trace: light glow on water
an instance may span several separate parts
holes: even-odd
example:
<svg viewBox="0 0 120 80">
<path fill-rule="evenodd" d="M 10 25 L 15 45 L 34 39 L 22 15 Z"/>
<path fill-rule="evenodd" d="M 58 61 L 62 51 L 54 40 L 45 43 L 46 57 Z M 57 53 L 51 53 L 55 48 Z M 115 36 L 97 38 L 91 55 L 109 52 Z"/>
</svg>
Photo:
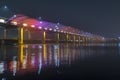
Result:
<svg viewBox="0 0 120 80">
<path fill-rule="evenodd" d="M 11 75 L 15 77 L 19 75 L 21 75 L 19 76 L 25 75 L 29 73 L 34 75 L 35 74 L 40 75 L 44 73 L 44 71 L 45 71 L 50 70 L 47 68 L 50 68 L 51 70 L 51 76 L 52 74 L 53 73 L 51 68 L 53 68 L 54 66 L 55 71 L 57 74 L 61 74 L 63 70 L 64 72 L 65 70 L 64 66 L 66 66 L 66 68 L 70 68 L 76 61 L 81 62 L 81 61 L 83 62 L 84 60 L 92 58 L 106 54 L 109 54 L 107 53 L 105 53 L 107 48 L 106 49 L 104 48 L 109 46 L 107 45 L 109 44 L 102 46 L 104 44 L 98 44 L 98 47 L 97 44 L 90 45 L 88 44 L 83 44 L 85 45 L 80 44 L 80 45 L 78 44 L 37 44 L 33 45 L 29 44 L 31 45 L 22 45 L 15 47 L 11 47 L 10 45 L 7 49 L 6 47 L 3 49 L 7 50 L 2 53 L 0 53 L 1 55 L 4 54 L 10 55 L 6 57 L 10 58 L 9 59 L 9 62 L 5 62 L 8 60 L 5 57 L 5 55 L 3 57 L 5 61 L 2 61 L 0 64 L 0 73 L 1 75 L 5 73 L 3 72 L 10 71 Z M 114 45 L 110 45 L 111 48 L 115 47 L 117 47 Z M 49 71 L 47 72 L 50 76 Z M 109 52 L 110 55 L 110 52 L 114 52 L 112 51 Z M 4 65 L 8 65 L 7 67 Z M 1 56 L 0 59 L 2 60 Z M 86 62 L 85 64 L 87 64 Z M 17 52 L 19 53 L 16 53 Z"/>
</svg>

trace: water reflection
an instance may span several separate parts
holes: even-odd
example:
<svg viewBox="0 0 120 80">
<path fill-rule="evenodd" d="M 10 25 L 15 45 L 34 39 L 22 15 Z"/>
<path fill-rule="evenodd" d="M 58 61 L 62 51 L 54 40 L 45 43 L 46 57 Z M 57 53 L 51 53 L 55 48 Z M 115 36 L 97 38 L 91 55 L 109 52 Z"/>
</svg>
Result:
<svg viewBox="0 0 120 80">
<path fill-rule="evenodd" d="M 3 62 L 1 62 L 0 65 L 0 74 L 2 74 L 5 69 L 4 67 L 5 67 Z"/>
<path fill-rule="evenodd" d="M 70 44 L 42 44 L 38 45 L 29 45 L 11 46 L 1 46 L 0 53 L 0 55 L 3 57 L 0 57 L 0 74 L 4 74 L 4 72 L 10 72 L 12 75 L 13 76 L 26 74 L 30 72 L 37 72 L 35 73 L 40 74 L 42 69 L 46 67 L 52 66 L 59 67 L 63 65 L 71 65 L 76 61 L 84 60 L 84 59 L 92 57 L 99 56 L 105 53 L 105 47 L 104 49 L 105 44 L 99 44 L 101 45 L 96 47 L 96 45 L 94 44 L 86 44 L 85 46 L 82 46 Z M 95 46 L 94 48 L 93 45 Z M 90 46 L 92 45 L 92 47 Z"/>
</svg>

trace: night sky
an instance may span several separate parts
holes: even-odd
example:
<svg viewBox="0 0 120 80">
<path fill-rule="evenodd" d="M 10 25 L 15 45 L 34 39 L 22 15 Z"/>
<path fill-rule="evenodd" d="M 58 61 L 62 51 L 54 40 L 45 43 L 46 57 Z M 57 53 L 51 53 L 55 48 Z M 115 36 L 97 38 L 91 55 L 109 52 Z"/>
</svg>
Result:
<svg viewBox="0 0 120 80">
<path fill-rule="evenodd" d="M 18 14 L 24 14 L 31 17 L 35 18 L 42 17 L 42 19 L 50 22 L 54 22 L 56 23 L 58 22 L 65 25 L 72 26 L 91 33 L 100 35 L 106 37 L 116 37 L 120 36 L 120 1 L 110 0 L 77 0 L 79 1 L 71 0 L 51 0 L 0 0 L 0 7 L 7 5 L 8 7 L 13 13 Z"/>
</svg>

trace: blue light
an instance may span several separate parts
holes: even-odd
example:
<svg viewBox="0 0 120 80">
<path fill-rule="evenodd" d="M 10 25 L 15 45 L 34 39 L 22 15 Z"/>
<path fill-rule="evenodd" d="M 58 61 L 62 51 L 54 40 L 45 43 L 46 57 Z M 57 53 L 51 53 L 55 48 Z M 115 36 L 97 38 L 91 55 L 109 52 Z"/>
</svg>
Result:
<svg viewBox="0 0 120 80">
<path fill-rule="evenodd" d="M 5 4 L 4 8 L 7 9 L 7 6 Z"/>
<path fill-rule="evenodd" d="M 39 48 L 42 48 L 41 44 L 40 46 L 39 44 Z"/>
<path fill-rule="evenodd" d="M 118 47 L 120 47 L 120 43 L 118 43 Z"/>
</svg>

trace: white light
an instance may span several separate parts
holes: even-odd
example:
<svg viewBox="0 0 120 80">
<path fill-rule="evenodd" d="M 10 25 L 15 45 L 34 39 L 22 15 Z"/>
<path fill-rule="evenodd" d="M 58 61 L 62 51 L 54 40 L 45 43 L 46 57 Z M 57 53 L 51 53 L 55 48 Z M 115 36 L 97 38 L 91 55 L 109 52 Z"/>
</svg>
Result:
<svg viewBox="0 0 120 80">
<path fill-rule="evenodd" d="M 39 47 L 40 48 L 42 48 L 41 44 Z"/>
<path fill-rule="evenodd" d="M 23 23 L 23 26 L 27 26 L 27 24 L 25 23 Z"/>
<path fill-rule="evenodd" d="M 56 29 L 54 29 L 54 32 L 56 32 Z"/>
<path fill-rule="evenodd" d="M 43 28 L 46 30 L 47 30 L 47 28 Z"/>
<path fill-rule="evenodd" d="M 0 19 L 0 23 L 5 23 L 5 20 L 4 19 Z"/>
<path fill-rule="evenodd" d="M 105 40 L 104 36 L 102 39 Z"/>
<path fill-rule="evenodd" d="M 78 42 L 78 40 L 75 41 Z"/>
<path fill-rule="evenodd" d="M 4 70 L 4 63 L 2 63 L 4 62 L 0 63 L 0 74 L 4 72 L 5 68 Z"/>
<path fill-rule="evenodd" d="M 12 16 L 15 17 L 17 17 L 17 15 Z"/>
<path fill-rule="evenodd" d="M 17 25 L 17 22 L 13 22 L 14 25 Z"/>
<path fill-rule="evenodd" d="M 36 27 L 34 26 L 36 25 L 31 25 L 32 28 Z"/>
<path fill-rule="evenodd" d="M 52 31 L 52 28 L 49 28 L 50 31 Z"/>
</svg>

